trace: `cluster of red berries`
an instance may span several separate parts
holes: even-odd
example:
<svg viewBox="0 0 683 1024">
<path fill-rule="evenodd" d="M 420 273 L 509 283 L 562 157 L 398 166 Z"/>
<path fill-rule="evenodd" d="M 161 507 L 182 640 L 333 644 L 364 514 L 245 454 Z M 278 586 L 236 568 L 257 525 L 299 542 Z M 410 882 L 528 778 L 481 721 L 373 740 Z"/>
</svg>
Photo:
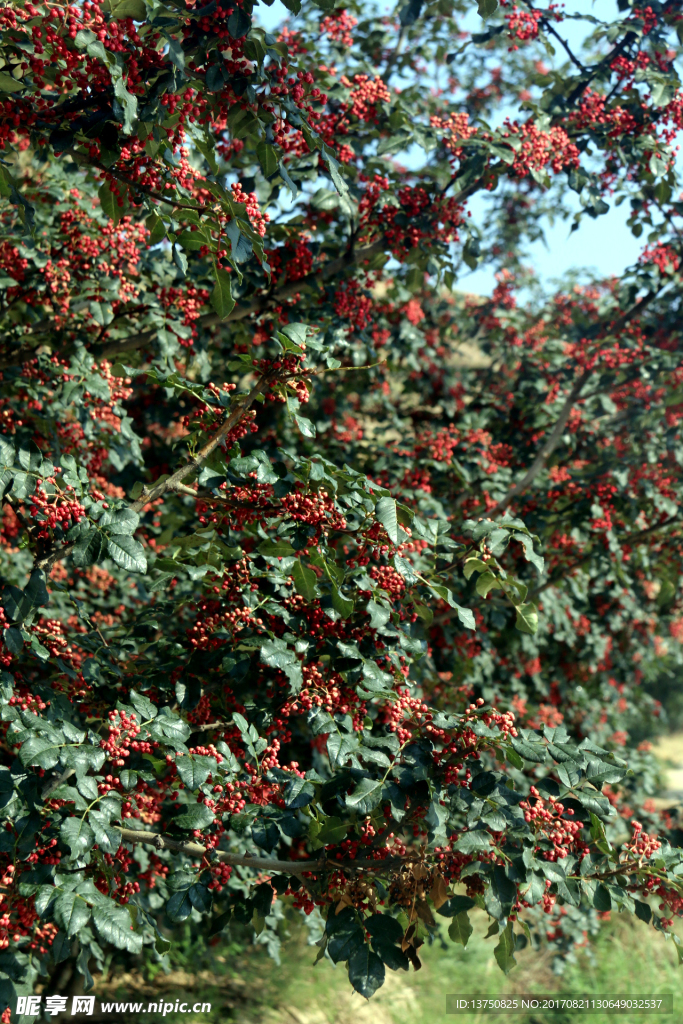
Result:
<svg viewBox="0 0 683 1024">
<path fill-rule="evenodd" d="M 537 851 L 542 850 L 542 855 L 545 860 L 552 861 L 562 860 L 568 856 L 570 852 L 587 852 L 587 845 L 580 839 L 581 823 L 562 818 L 565 814 L 570 818 L 575 814 L 571 808 L 567 808 L 552 795 L 547 801 L 542 798 L 537 788 L 533 786 L 529 789 L 531 796 L 535 798 L 535 804 L 526 799 L 519 804 L 523 811 L 525 821 L 533 825 L 537 836 L 549 841 L 552 845 L 552 850 L 543 850 L 540 846 L 536 847 Z"/>
<path fill-rule="evenodd" d="M 142 753 L 151 753 L 159 744 L 155 741 L 140 741 L 135 738 L 142 731 L 134 714 L 129 714 L 125 711 L 113 710 L 108 715 L 109 725 L 108 723 L 109 738 L 100 740 L 100 745 L 114 765 L 122 767 L 126 764 L 125 759 L 129 757 L 131 750 Z"/>
</svg>

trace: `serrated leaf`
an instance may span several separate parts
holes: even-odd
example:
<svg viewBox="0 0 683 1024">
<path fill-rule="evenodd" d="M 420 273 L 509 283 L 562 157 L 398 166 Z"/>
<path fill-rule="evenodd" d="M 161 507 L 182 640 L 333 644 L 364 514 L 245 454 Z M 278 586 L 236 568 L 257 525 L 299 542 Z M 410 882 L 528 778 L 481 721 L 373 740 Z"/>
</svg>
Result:
<svg viewBox="0 0 683 1024">
<path fill-rule="evenodd" d="M 84 568 L 96 563 L 103 555 L 106 548 L 106 540 L 102 533 L 97 529 L 93 529 L 81 536 L 72 551 L 72 559 L 75 565 L 79 567 Z"/>
<path fill-rule="evenodd" d="M 347 960 L 364 946 L 364 934 L 358 922 L 356 912 L 345 906 L 340 912 L 328 916 L 326 927 L 326 934 L 328 938 L 327 950 L 334 963 Z"/>
<path fill-rule="evenodd" d="M 179 815 L 174 821 L 179 827 L 187 830 L 204 829 L 214 821 L 214 813 L 204 804 L 195 804 L 184 813 Z"/>
<path fill-rule="evenodd" d="M 141 951 L 143 943 L 143 936 L 134 932 L 131 917 L 127 909 L 112 902 L 102 905 L 96 905 L 92 912 L 92 919 L 100 938 L 120 949 L 136 954 Z"/>
<path fill-rule="evenodd" d="M 353 600 L 344 597 L 340 590 L 333 584 L 331 589 L 332 595 L 332 604 L 334 609 L 340 614 L 343 619 L 347 619 L 352 613 L 354 609 L 354 604 Z"/>
<path fill-rule="evenodd" d="M 212 757 L 197 755 L 177 757 L 175 763 L 178 774 L 185 787 L 191 791 L 195 791 L 205 782 L 209 775 L 217 769 L 217 760 Z"/>
<path fill-rule="evenodd" d="M 297 560 L 292 569 L 292 574 L 296 591 L 310 604 L 319 594 L 317 583 L 318 578 L 315 572 Z"/>
<path fill-rule="evenodd" d="M 448 932 L 450 939 L 466 947 L 469 940 L 473 932 L 473 928 L 468 916 L 467 912 L 463 911 L 454 918 L 449 927 Z"/>
<path fill-rule="evenodd" d="M 396 502 L 393 498 L 386 496 L 379 499 L 375 507 L 375 516 L 384 528 L 391 541 L 395 544 L 399 544 L 399 527 Z"/>
<path fill-rule="evenodd" d="M 274 146 L 266 141 L 261 141 L 256 148 L 257 155 L 262 171 L 266 178 L 272 177 L 278 171 L 278 157 Z"/>
<path fill-rule="evenodd" d="M 216 283 L 211 295 L 211 304 L 218 317 L 222 320 L 229 316 L 235 306 L 235 300 L 232 295 L 232 287 L 231 276 L 225 269 L 215 267 L 214 270 L 214 275 Z"/>
<path fill-rule="evenodd" d="M 516 965 L 516 961 L 514 956 L 515 944 L 512 922 L 508 922 L 504 930 L 501 932 L 499 941 L 494 950 L 494 955 L 497 962 L 503 973 L 507 975 Z"/>
<path fill-rule="evenodd" d="M 462 895 L 455 895 L 448 900 L 439 907 L 436 913 L 446 917 L 455 917 L 471 909 L 476 905 L 474 900 L 469 897 Z"/>
<path fill-rule="evenodd" d="M 111 13 L 113 18 L 118 19 L 132 18 L 136 21 L 142 22 L 146 19 L 147 13 L 144 0 L 114 0 Z"/>
<path fill-rule="evenodd" d="M 485 19 L 491 17 L 496 11 L 499 5 L 498 0 L 478 0 L 478 12 L 481 17 Z"/>
<path fill-rule="evenodd" d="M 130 572 L 141 573 L 147 573 L 147 562 L 142 545 L 131 536 L 117 535 L 107 539 L 107 553 L 117 565 Z"/>
<path fill-rule="evenodd" d="M 511 744 L 515 751 L 527 760 L 536 763 L 544 763 L 546 759 L 546 751 L 544 745 L 540 743 L 534 743 L 519 737 L 511 737 Z"/>
<path fill-rule="evenodd" d="M 501 588 L 502 584 L 494 574 L 490 572 L 486 572 L 478 577 L 475 588 L 478 595 L 485 598 L 492 589 Z"/>
<path fill-rule="evenodd" d="M 354 810 L 363 815 L 368 814 L 381 803 L 383 781 L 369 778 L 360 779 L 360 781 L 351 794 L 346 796 L 346 805 L 350 810 Z"/>
<path fill-rule="evenodd" d="M 368 1000 L 383 985 L 385 978 L 385 968 L 379 956 L 370 950 L 366 944 L 349 958 L 348 969 L 349 979 L 355 990 Z"/>
<path fill-rule="evenodd" d="M 19 752 L 21 763 L 26 767 L 35 766 L 47 770 L 55 766 L 59 760 L 61 752 L 61 747 L 57 741 L 40 736 L 32 736 L 24 742 Z"/>
<path fill-rule="evenodd" d="M 85 899 L 74 892 L 62 892 L 53 903 L 53 912 L 55 921 L 66 934 L 69 939 L 77 934 L 89 921 L 91 913 L 90 908 Z"/>
<path fill-rule="evenodd" d="M 325 821 L 321 828 L 317 829 L 312 844 L 315 849 L 319 849 L 326 846 L 332 846 L 337 845 L 343 841 L 351 825 L 334 816 L 330 816 Z"/>
<path fill-rule="evenodd" d="M 67 844 L 71 851 L 71 856 L 75 858 L 80 856 L 92 847 L 95 840 L 94 833 L 86 821 L 75 817 L 70 817 L 63 822 L 60 829 L 60 836 L 63 842 Z"/>
<path fill-rule="evenodd" d="M 530 634 L 535 634 L 538 629 L 538 611 L 536 607 L 532 602 L 516 607 L 516 627 L 519 631 Z"/>
</svg>

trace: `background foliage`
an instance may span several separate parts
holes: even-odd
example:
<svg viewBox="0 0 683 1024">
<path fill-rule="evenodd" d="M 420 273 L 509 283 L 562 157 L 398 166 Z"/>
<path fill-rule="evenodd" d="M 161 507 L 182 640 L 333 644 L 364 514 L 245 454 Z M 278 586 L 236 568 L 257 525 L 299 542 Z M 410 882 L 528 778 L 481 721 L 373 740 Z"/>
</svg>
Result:
<svg viewBox="0 0 683 1024">
<path fill-rule="evenodd" d="M 655 808 L 656 769 L 639 723 L 660 713 L 647 684 L 680 667 L 683 626 L 680 587 L 681 528 L 680 185 L 675 155 L 683 102 L 677 71 L 679 4 L 621 2 L 611 21 L 550 6 L 411 0 L 386 18 L 355 4 L 287 0 L 292 16 L 277 35 L 259 29 L 250 4 L 91 0 L 78 5 L 14 3 L 0 7 L 1 266 L 2 664 L 1 994 L 7 1023 L 17 996 L 55 981 L 64 960 L 76 966 L 88 988 L 108 956 L 166 955 L 175 932 L 248 928 L 276 956 L 284 904 L 303 911 L 324 957 L 346 964 L 353 988 L 369 998 L 391 970 L 419 969 L 419 948 L 445 916 L 452 942 L 468 945 L 471 911 L 488 914 L 497 963 L 507 974 L 520 947 L 548 943 L 565 955 L 612 909 L 631 913 L 676 943 L 683 859 L 674 822 Z M 523 264 L 548 215 L 595 219 L 618 204 L 644 251 L 622 280 L 569 282 L 554 295 L 540 294 Z M 496 269 L 498 284 L 489 300 L 457 290 L 465 271 L 484 261 Z M 579 50 L 562 33 L 578 19 L 586 37 Z"/>
</svg>

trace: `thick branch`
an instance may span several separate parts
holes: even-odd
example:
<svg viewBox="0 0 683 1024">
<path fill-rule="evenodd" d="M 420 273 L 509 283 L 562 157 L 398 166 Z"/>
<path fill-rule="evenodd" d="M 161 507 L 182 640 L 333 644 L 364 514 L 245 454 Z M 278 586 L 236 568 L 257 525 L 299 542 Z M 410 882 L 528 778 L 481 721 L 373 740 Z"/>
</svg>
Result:
<svg viewBox="0 0 683 1024">
<path fill-rule="evenodd" d="M 73 775 L 75 771 L 73 768 L 69 768 L 60 775 L 48 782 L 41 792 L 42 801 L 47 801 L 60 785 L 67 781 Z"/>
<path fill-rule="evenodd" d="M 265 871 L 280 871 L 300 876 L 303 872 L 314 872 L 322 866 L 323 861 L 287 861 L 270 858 L 262 858 L 219 851 L 213 853 L 198 842 L 177 840 L 153 832 L 133 830 L 123 827 L 115 826 L 121 834 L 123 840 L 128 843 L 150 845 L 159 850 L 167 849 L 193 856 L 205 857 L 210 853 L 218 860 L 225 863 L 249 867 Z"/>
<path fill-rule="evenodd" d="M 552 574 L 545 582 L 540 585 L 529 595 L 528 599 L 533 600 L 546 589 L 565 579 L 569 574 L 591 560 L 596 553 L 592 550 L 585 554 Z M 620 546 L 633 543 L 643 539 L 665 528 L 674 523 L 681 521 L 681 516 L 672 516 L 663 522 L 617 539 Z"/>
<path fill-rule="evenodd" d="M 215 313 L 206 314 L 199 318 L 198 323 L 204 328 L 241 320 L 249 316 L 262 313 L 272 305 L 291 298 L 307 286 L 336 277 L 349 267 L 359 264 L 384 250 L 386 240 L 382 238 L 365 247 L 353 250 L 334 260 L 329 261 L 316 270 L 298 280 L 288 281 L 273 291 L 256 297 L 247 305 L 237 305 L 228 316 L 222 319 Z M 154 329 L 122 339 L 111 341 L 107 344 L 91 351 L 97 358 L 107 358 L 140 348 L 152 341 L 157 333 Z"/>
<path fill-rule="evenodd" d="M 381 870 L 403 863 L 405 858 L 392 857 L 381 860 L 367 858 L 340 862 L 328 861 L 323 856 L 317 860 L 303 860 L 289 861 L 263 857 L 256 857 L 219 851 L 209 851 L 198 842 L 177 840 L 153 832 L 133 830 L 120 826 L 114 826 L 121 834 L 123 841 L 130 843 L 150 845 L 159 850 L 168 849 L 173 851 L 201 857 L 209 855 L 224 863 L 253 868 L 257 870 L 283 872 L 297 876 L 307 873 L 316 873 L 327 867 L 333 870 L 340 868 L 349 869 L 359 868 Z"/>
<path fill-rule="evenodd" d="M 138 512 L 147 504 L 166 493 L 175 490 L 178 484 L 200 466 L 208 457 L 225 439 L 232 429 L 236 426 L 253 403 L 275 377 L 271 374 L 263 377 L 245 398 L 236 405 L 217 432 L 199 451 L 189 462 L 175 471 L 171 476 L 149 488 L 145 488 L 141 497 L 130 506 L 132 510 Z"/>
<path fill-rule="evenodd" d="M 559 416 L 552 430 L 531 466 L 522 479 L 512 486 L 504 497 L 488 513 L 490 517 L 504 511 L 515 497 L 524 492 L 543 468 L 552 453 L 559 443 L 566 426 L 573 407 L 580 395 L 581 389 L 590 375 L 590 371 L 584 371 L 576 381 L 565 401 Z"/>
<path fill-rule="evenodd" d="M 573 406 L 579 398 L 583 386 L 591 374 L 592 370 L 585 370 L 575 383 L 567 398 L 554 427 L 530 468 L 521 480 L 510 488 L 504 498 L 488 511 L 489 517 L 503 512 L 514 498 L 525 491 L 545 465 L 549 457 L 557 446 L 568 421 Z M 662 287 L 649 292 L 623 313 L 615 320 L 595 326 L 592 333 L 597 334 L 602 330 L 612 333 L 619 331 L 646 308 L 660 294 Z"/>
</svg>

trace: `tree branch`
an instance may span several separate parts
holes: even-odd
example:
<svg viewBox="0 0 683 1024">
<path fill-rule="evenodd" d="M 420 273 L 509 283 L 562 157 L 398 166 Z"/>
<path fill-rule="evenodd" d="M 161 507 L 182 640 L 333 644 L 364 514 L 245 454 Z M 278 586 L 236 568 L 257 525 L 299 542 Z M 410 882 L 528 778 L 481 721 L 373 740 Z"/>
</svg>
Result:
<svg viewBox="0 0 683 1024">
<path fill-rule="evenodd" d="M 141 497 L 130 506 L 133 511 L 139 512 L 145 505 L 166 493 L 175 490 L 177 485 L 201 465 L 208 457 L 224 440 L 229 433 L 239 422 L 256 399 L 276 377 L 273 373 L 264 375 L 245 398 L 241 400 L 230 413 L 215 435 L 210 439 L 188 463 L 175 471 L 171 476 L 148 489 L 144 489 Z"/>
<path fill-rule="evenodd" d="M 510 488 L 504 498 L 488 511 L 488 515 L 492 516 L 504 511 L 514 498 L 525 491 L 545 465 L 549 457 L 557 446 L 564 431 L 573 407 L 580 395 L 581 389 L 590 375 L 590 371 L 585 370 L 576 381 L 565 401 L 559 416 L 550 434 L 523 478 Z"/>
<path fill-rule="evenodd" d="M 533 600 L 546 589 L 565 579 L 569 573 L 585 564 L 593 558 L 596 553 L 592 550 L 562 568 L 550 576 L 547 580 L 532 591 L 528 596 L 528 600 Z M 663 522 L 617 539 L 620 545 L 631 544 L 665 528 L 674 523 L 681 521 L 682 516 L 672 516 Z"/>
<path fill-rule="evenodd" d="M 204 328 L 241 320 L 249 316 L 262 313 L 272 305 L 288 299 L 306 287 L 316 283 L 319 279 L 323 281 L 336 277 L 348 267 L 361 263 L 384 250 L 385 242 L 383 237 L 369 245 L 349 252 L 334 260 L 329 261 L 313 272 L 298 280 L 286 282 L 278 288 L 255 298 L 248 305 L 236 306 L 228 316 L 222 319 L 215 313 L 206 314 L 199 318 L 198 323 Z M 105 345 L 91 351 L 96 358 L 107 358 L 140 348 L 154 339 L 156 332 L 156 328 L 124 339 L 114 340 Z"/>
<path fill-rule="evenodd" d="M 122 826 L 114 826 L 120 833 L 124 842 L 149 845 L 158 850 L 166 849 L 190 855 L 203 857 L 212 855 L 221 862 L 239 866 L 251 867 L 257 870 L 285 872 L 299 877 L 305 873 L 315 873 L 325 869 L 353 869 L 358 868 L 380 870 L 403 863 L 406 858 L 400 857 L 390 857 L 382 860 L 366 858 L 349 861 L 329 861 L 324 856 L 316 860 L 301 860 L 291 861 L 208 850 L 198 842 L 172 839 L 159 833 L 129 829 Z"/>
<path fill-rule="evenodd" d="M 567 398 L 553 429 L 528 471 L 521 480 L 510 488 L 505 497 L 488 511 L 488 515 L 492 516 L 504 511 L 513 499 L 524 491 L 544 467 L 547 460 L 559 443 L 573 406 L 579 398 L 583 387 L 593 370 L 585 370 L 575 383 Z M 620 330 L 651 303 L 661 293 L 663 286 L 649 292 L 623 313 L 615 320 L 596 325 L 587 336 L 596 335 L 602 330 L 612 333 Z"/>
<path fill-rule="evenodd" d="M 75 772 L 74 768 L 67 769 L 60 775 L 48 782 L 41 792 L 42 801 L 47 801 L 55 790 L 70 778 Z"/>
</svg>

